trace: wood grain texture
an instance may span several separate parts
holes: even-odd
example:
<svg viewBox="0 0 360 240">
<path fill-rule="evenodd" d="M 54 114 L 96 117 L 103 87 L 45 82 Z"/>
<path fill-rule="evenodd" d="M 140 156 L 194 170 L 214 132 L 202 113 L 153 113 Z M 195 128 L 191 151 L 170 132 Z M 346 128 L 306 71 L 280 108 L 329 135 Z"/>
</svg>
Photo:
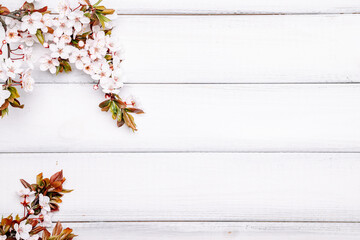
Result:
<svg viewBox="0 0 360 240">
<path fill-rule="evenodd" d="M 102 4 L 117 9 L 119 14 L 239 14 L 280 13 L 353 13 L 360 12 L 360 5 L 358 0 L 316 0 L 312 1 L 290 0 L 275 0 L 271 1 L 265 0 L 221 0 L 174 0 L 170 1 L 162 0 L 155 0 L 151 1 L 145 0 L 118 0 L 114 1 L 106 0 Z M 3 4 L 14 9 L 16 9 L 20 7 L 24 1 L 20 0 L 4 0 Z M 57 9 L 57 5 L 58 1 L 53 0 L 46 3 L 53 9 Z M 70 0 L 70 2 L 76 3 L 76 0 Z M 91 1 L 95 3 L 97 1 Z"/>
<path fill-rule="evenodd" d="M 26 104 L 25 109 L 21 110 L 11 109 L 10 115 L 1 120 L 0 131 L 5 138 L 0 139 L 0 152 L 7 152 L 134 152 L 163 151 L 167 152 L 180 151 L 242 152 L 247 151 L 280 151 L 293 152 L 314 151 L 347 152 L 360 151 L 360 85 L 190 85 L 127 85 L 120 94 L 126 96 L 130 93 L 138 98 L 146 113 L 136 118 L 140 131 L 134 134 L 126 128 L 118 129 L 110 114 L 101 112 L 97 105 L 105 98 L 102 93 L 94 91 L 91 85 L 67 84 L 43 84 L 36 86 L 33 96 L 23 93 L 22 102 Z"/>
<path fill-rule="evenodd" d="M 116 22 L 115 37 L 122 42 L 126 51 L 126 60 L 124 64 L 128 83 L 317 83 L 360 82 L 360 33 L 357 29 L 360 25 L 360 15 L 332 15 L 306 16 L 131 16 L 120 16 Z M 56 77 L 38 70 L 34 74 L 37 82 L 88 82 L 92 80 L 75 69 L 74 73 L 61 75 Z M 39 51 L 35 51 L 34 60 L 40 57 Z"/>
<path fill-rule="evenodd" d="M 63 154 L 56 153 L 52 154 L 0 154 L 0 186 L 2 190 L 0 201 L 0 214 L 21 212 L 21 207 L 17 204 L 15 190 L 21 188 L 19 177 L 35 182 L 35 174 L 42 170 L 47 176 L 62 168 L 67 179 L 66 187 L 75 189 L 74 192 L 64 197 L 60 213 L 53 220 L 78 221 L 327 221 L 360 222 L 360 175 L 360 154 L 265 154 L 184 153 L 104 154 Z"/>
<path fill-rule="evenodd" d="M 69 224 L 79 235 L 78 240 L 95 240 L 99 239 L 110 240 L 120 239 L 129 240 L 166 240 L 170 239 L 189 240 L 216 240 L 231 239 L 240 240 L 244 239 L 257 240 L 308 240 L 312 239 L 321 240 L 336 240 L 340 239 L 351 240 L 357 240 L 360 233 L 360 224 L 316 223 L 251 223 L 247 222 L 243 223 L 225 222 L 227 223 L 216 222 L 206 223 L 85 223 Z"/>
</svg>

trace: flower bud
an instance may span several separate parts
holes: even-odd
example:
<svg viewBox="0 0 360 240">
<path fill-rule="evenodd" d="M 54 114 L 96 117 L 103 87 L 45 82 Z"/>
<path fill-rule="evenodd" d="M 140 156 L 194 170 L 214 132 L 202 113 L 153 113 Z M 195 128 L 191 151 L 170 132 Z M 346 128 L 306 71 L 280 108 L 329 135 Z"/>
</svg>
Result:
<svg viewBox="0 0 360 240">
<path fill-rule="evenodd" d="M 19 49 L 23 49 L 25 47 L 23 45 L 19 45 L 18 47 Z"/>
<path fill-rule="evenodd" d="M 83 41 L 79 41 L 78 43 L 79 47 L 84 47 L 84 45 L 85 45 Z"/>
<path fill-rule="evenodd" d="M 7 43 L 6 40 L 3 40 L 2 43 L 5 44 Z"/>
<path fill-rule="evenodd" d="M 49 48 L 49 44 L 46 42 L 42 45 L 46 48 Z"/>
<path fill-rule="evenodd" d="M 93 88 L 94 90 L 98 90 L 99 88 L 99 86 L 98 85 L 94 85 Z"/>
</svg>

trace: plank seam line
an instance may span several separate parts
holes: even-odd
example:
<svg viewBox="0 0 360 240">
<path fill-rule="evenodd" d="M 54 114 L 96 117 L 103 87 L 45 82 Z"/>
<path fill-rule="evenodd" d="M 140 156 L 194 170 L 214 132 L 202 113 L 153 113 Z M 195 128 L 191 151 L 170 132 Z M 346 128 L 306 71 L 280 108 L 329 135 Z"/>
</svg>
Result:
<svg viewBox="0 0 360 240">
<path fill-rule="evenodd" d="M 321 224 L 325 223 L 330 224 L 360 224 L 360 221 L 263 221 L 243 220 L 239 221 L 229 220 L 180 220 L 161 220 L 163 221 L 155 220 L 139 221 L 133 220 L 135 221 L 60 221 L 63 223 L 101 223 L 99 222 L 107 223 L 302 223 L 317 224 Z"/>
<path fill-rule="evenodd" d="M 151 153 L 156 154 L 194 154 L 207 153 L 211 154 L 212 153 L 217 154 L 215 153 L 224 154 L 360 154 L 360 151 L 93 151 L 95 152 L 89 151 L 66 151 L 62 152 L 58 151 L 50 152 L 44 152 L 38 151 L 40 152 L 0 152 L 0 155 L 21 154 L 141 154 L 145 153 L 147 154 Z"/>
<path fill-rule="evenodd" d="M 204 11 L 200 13 L 198 12 L 190 12 L 186 13 L 182 12 L 156 12 L 150 13 L 152 12 L 146 13 L 125 13 L 127 12 L 122 13 L 120 12 L 115 15 L 122 16 L 177 16 L 185 16 L 183 17 L 190 16 L 245 16 L 294 16 L 311 15 L 315 16 L 328 15 L 356 15 L 360 14 L 360 12 L 349 12 L 351 13 L 343 12 L 312 12 L 308 13 L 304 12 L 288 12 L 290 13 L 282 12 L 274 12 L 264 13 L 258 12 L 260 13 L 252 12 L 235 12 L 237 11 L 230 12 L 226 12 L 226 11 L 218 13 L 214 13 L 209 10 L 208 12 Z M 53 15 L 58 15 L 58 13 L 54 12 Z"/>
<path fill-rule="evenodd" d="M 257 82 L 253 83 L 249 82 L 234 83 L 226 82 L 225 83 L 219 82 L 209 82 L 199 83 L 183 82 L 185 83 L 177 82 L 169 82 L 165 83 L 157 82 L 134 82 L 132 83 L 124 83 L 124 85 L 359 85 L 360 83 L 360 82 Z M 71 84 L 76 85 L 92 85 L 96 82 L 37 82 L 36 85 L 67 85 Z"/>
</svg>

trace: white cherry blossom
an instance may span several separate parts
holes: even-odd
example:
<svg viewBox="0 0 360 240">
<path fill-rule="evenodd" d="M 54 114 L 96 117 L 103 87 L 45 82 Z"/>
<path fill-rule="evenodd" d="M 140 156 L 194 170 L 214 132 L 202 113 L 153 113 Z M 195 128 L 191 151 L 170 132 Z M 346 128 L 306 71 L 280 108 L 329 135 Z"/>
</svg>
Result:
<svg viewBox="0 0 360 240">
<path fill-rule="evenodd" d="M 60 64 L 58 60 L 59 59 L 54 59 L 49 56 L 45 55 L 47 56 L 43 56 L 39 61 L 41 63 L 40 65 L 40 69 L 41 71 L 45 71 L 49 70 L 52 74 L 54 74 L 56 73 L 56 69 Z"/>
<path fill-rule="evenodd" d="M 52 218 L 53 214 L 52 213 L 47 211 L 43 209 L 41 211 L 41 215 L 43 219 L 42 223 L 40 224 L 44 227 L 51 227 L 52 225 Z"/>
<path fill-rule="evenodd" d="M 90 59 L 86 50 L 82 50 L 76 49 L 72 52 L 72 54 L 69 58 L 70 63 L 75 63 L 76 68 L 80 70 L 82 70 L 83 69 L 85 64 L 89 64 L 90 63 Z"/>
<path fill-rule="evenodd" d="M 125 80 L 125 76 L 122 70 L 120 69 L 118 69 L 114 71 L 113 70 L 112 77 L 115 82 L 120 82 L 118 83 L 122 86 L 119 87 L 123 87 L 123 83 Z"/>
<path fill-rule="evenodd" d="M 27 71 L 26 70 L 22 76 L 22 87 L 23 87 L 25 92 L 31 92 L 33 91 L 33 87 L 35 83 L 35 82 L 31 75 L 31 71 L 29 68 Z"/>
<path fill-rule="evenodd" d="M 2 235 L 1 237 L 0 235 L 0 240 L 6 240 L 7 238 L 7 236 L 6 235 Z"/>
<path fill-rule="evenodd" d="M 42 14 L 38 12 L 35 12 L 30 15 L 27 15 L 22 18 L 21 30 L 25 31 L 28 30 L 30 34 L 35 34 L 37 30 L 38 29 L 42 27 L 42 25 L 40 21 L 42 18 Z"/>
<path fill-rule="evenodd" d="M 70 4 L 68 0 L 61 0 L 59 4 L 58 5 L 58 9 L 61 17 L 63 17 L 67 15 L 71 12 L 71 9 Z"/>
<path fill-rule="evenodd" d="M 50 44 L 49 47 L 52 52 L 51 55 L 52 58 L 56 58 L 61 57 L 59 58 L 65 59 L 69 58 L 69 55 L 70 53 L 73 49 L 74 48 L 62 42 L 57 43 L 59 44 Z"/>
<path fill-rule="evenodd" d="M 30 238 L 30 234 L 28 233 L 32 230 L 32 226 L 30 224 L 26 224 L 25 221 L 24 221 L 19 224 L 16 223 L 14 226 L 14 228 L 16 232 L 16 238 L 17 240 L 24 239 L 26 240 Z"/>
<path fill-rule="evenodd" d="M 17 42 L 21 39 L 18 32 L 18 28 L 16 27 L 12 28 L 11 28 L 6 31 L 5 40 L 9 43 Z"/>
<path fill-rule="evenodd" d="M 92 64 L 88 64 L 83 67 L 83 71 L 87 74 L 91 75 L 94 74 L 95 70 L 94 72 L 94 66 Z"/>
<path fill-rule="evenodd" d="M 115 82 L 112 78 L 103 78 L 100 82 L 101 87 L 104 88 L 101 90 L 105 93 L 112 93 L 117 94 L 121 91 L 119 89 L 122 85 L 123 84 L 119 82 Z"/>
<path fill-rule="evenodd" d="M 40 205 L 42 209 L 47 210 L 45 211 L 50 212 L 51 208 L 50 210 L 50 198 L 47 196 L 42 195 L 44 194 L 39 194 L 39 205 Z"/>
<path fill-rule="evenodd" d="M 34 195 L 34 192 L 27 188 L 24 188 L 18 191 L 18 195 L 21 197 L 25 197 L 27 196 Z"/>
<path fill-rule="evenodd" d="M 8 77 L 6 73 L 5 69 L 4 69 L 2 64 L 0 64 L 0 80 L 5 81 L 9 78 Z"/>
<path fill-rule="evenodd" d="M 54 35 L 58 37 L 61 37 L 62 34 L 68 35 L 72 35 L 73 31 L 72 29 L 73 25 L 73 22 L 68 20 L 66 17 L 64 17 L 59 19 L 55 21 L 54 22 L 54 26 L 56 26 L 57 27 L 55 31 L 54 30 Z"/>
<path fill-rule="evenodd" d="M 40 21 L 41 25 L 41 30 L 44 32 L 42 33 L 47 33 L 48 31 L 48 27 L 52 27 L 53 25 L 53 16 L 47 13 L 43 15 Z"/>
<path fill-rule="evenodd" d="M 76 32 L 80 32 L 82 29 L 82 24 L 88 24 L 90 23 L 90 19 L 88 17 L 84 16 L 84 12 L 79 10 L 71 12 L 68 16 L 69 20 L 71 21 L 74 28 Z"/>
<path fill-rule="evenodd" d="M 23 70 L 19 67 L 21 67 L 21 62 L 19 61 L 14 61 L 10 59 L 6 59 L 5 62 L 4 64 L 3 62 L 3 68 L 5 71 L 7 76 L 11 78 L 16 78 L 17 74 L 20 74 Z"/>
<path fill-rule="evenodd" d="M 107 63 L 103 65 L 102 65 L 100 69 L 96 73 L 91 76 L 94 80 L 101 80 L 106 79 L 110 77 L 112 73 L 112 70 L 111 70 L 109 65 Z"/>
</svg>

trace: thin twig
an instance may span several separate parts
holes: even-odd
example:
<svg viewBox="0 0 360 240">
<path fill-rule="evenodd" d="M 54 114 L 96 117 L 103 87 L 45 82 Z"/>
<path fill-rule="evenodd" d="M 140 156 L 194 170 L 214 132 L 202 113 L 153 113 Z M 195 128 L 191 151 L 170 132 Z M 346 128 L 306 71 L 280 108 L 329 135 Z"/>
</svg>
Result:
<svg viewBox="0 0 360 240">
<path fill-rule="evenodd" d="M 7 30 L 7 26 L 4 20 L 0 17 L 0 21 L 2 25 L 5 32 L 5 34 Z M 10 50 L 10 45 L 11 44 L 7 43 L 8 53 L 8 58 L 10 58 L 11 48 Z"/>
</svg>

